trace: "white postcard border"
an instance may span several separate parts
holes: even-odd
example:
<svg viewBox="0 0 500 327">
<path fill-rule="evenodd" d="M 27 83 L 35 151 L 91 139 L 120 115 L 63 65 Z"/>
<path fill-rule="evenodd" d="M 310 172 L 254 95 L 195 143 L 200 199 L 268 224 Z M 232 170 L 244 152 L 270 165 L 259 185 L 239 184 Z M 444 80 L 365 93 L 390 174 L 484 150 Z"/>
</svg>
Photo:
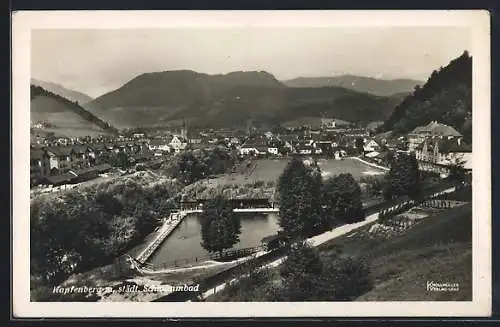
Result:
<svg viewBox="0 0 500 327">
<path fill-rule="evenodd" d="M 430 317 L 445 316 L 487 316 L 491 314 L 491 229 L 490 84 L 490 27 L 489 12 L 480 10 L 434 11 L 244 11 L 177 12 L 119 11 L 39 12 L 15 12 L 12 19 L 12 63 L 13 93 L 12 98 L 13 186 L 13 217 L 12 222 L 13 254 L 12 309 L 15 317 L 279 317 L 323 316 L 327 317 L 422 316 Z M 252 28 L 267 26 L 325 26 L 433 26 L 469 26 L 472 32 L 473 78 L 473 242 L 473 302 L 301 302 L 293 303 L 139 303 L 135 302 L 119 303 L 52 303 L 30 302 L 29 245 L 29 122 L 30 36 L 32 29 L 71 28 L 146 28 L 188 27 L 220 28 L 235 26 Z"/>
</svg>

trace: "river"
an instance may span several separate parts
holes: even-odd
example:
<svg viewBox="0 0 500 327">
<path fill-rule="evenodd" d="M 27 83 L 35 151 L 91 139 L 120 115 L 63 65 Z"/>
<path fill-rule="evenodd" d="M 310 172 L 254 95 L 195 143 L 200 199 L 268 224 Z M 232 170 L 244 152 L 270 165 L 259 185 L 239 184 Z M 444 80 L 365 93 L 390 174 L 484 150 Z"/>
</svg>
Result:
<svg viewBox="0 0 500 327">
<path fill-rule="evenodd" d="M 159 247 L 147 262 L 156 268 L 180 265 L 197 262 L 195 258 L 202 258 L 204 261 L 209 253 L 201 247 L 201 226 L 197 214 L 186 216 L 184 219 L 171 234 Z M 241 214 L 241 231 L 239 243 L 233 246 L 233 249 L 253 247 L 261 245 L 262 238 L 276 233 L 279 228 L 277 214 Z"/>
</svg>

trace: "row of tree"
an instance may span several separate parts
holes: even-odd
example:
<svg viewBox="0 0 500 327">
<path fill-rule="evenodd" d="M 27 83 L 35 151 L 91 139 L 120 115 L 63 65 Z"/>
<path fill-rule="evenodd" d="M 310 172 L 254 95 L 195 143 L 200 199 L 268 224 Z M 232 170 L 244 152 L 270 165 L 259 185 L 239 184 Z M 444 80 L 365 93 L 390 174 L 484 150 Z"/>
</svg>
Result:
<svg viewBox="0 0 500 327">
<path fill-rule="evenodd" d="M 210 176 L 224 173 L 231 169 L 238 159 L 237 153 L 233 151 L 228 151 L 217 147 L 210 150 L 186 151 L 180 154 L 169 163 L 169 167 L 167 169 L 172 176 L 179 179 L 185 186 Z"/>
<path fill-rule="evenodd" d="M 280 219 L 279 219 L 280 227 L 288 238 L 309 237 L 329 229 L 339 223 L 350 223 L 362 220 L 364 215 L 361 199 L 361 188 L 350 173 L 340 174 L 323 181 L 320 169 L 316 163 L 306 164 L 300 159 L 295 157 L 287 165 L 279 179 L 277 188 L 279 196 Z"/>
<path fill-rule="evenodd" d="M 152 231 L 159 223 L 158 218 L 166 216 L 175 205 L 171 198 L 180 191 L 181 185 L 173 181 L 164 180 L 152 185 L 144 185 L 139 181 L 121 180 L 113 182 L 90 186 L 84 189 L 69 190 L 50 201 L 42 197 L 32 200 L 30 208 L 30 228 L 31 274 L 39 277 L 42 283 L 54 285 L 60 283 L 73 273 L 83 272 L 98 266 L 110 263 L 115 257 L 121 254 Z"/>
<path fill-rule="evenodd" d="M 324 183 L 321 175 L 321 171 L 317 164 L 306 165 L 300 158 L 294 157 L 285 168 L 278 181 L 277 189 L 280 212 L 279 213 L 279 223 L 282 233 L 288 241 L 307 238 L 330 229 L 336 225 L 343 223 L 351 223 L 364 220 L 364 212 L 361 200 L 361 188 L 351 174 L 341 174 L 328 179 Z M 241 231 L 241 223 L 237 215 L 233 213 L 231 203 L 221 195 L 217 195 L 210 201 L 205 204 L 204 211 L 201 215 L 202 237 L 202 246 L 209 252 L 221 252 L 226 249 L 230 248 L 239 241 L 239 235 Z"/>
</svg>

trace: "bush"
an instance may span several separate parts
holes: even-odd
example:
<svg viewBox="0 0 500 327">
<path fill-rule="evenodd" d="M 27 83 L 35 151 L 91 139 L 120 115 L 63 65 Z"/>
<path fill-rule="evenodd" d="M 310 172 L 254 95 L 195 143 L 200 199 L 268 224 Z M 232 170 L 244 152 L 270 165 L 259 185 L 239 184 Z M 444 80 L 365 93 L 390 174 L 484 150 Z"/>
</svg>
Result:
<svg viewBox="0 0 500 327">
<path fill-rule="evenodd" d="M 339 259 L 327 268 L 327 271 L 330 271 L 330 276 L 334 276 L 333 281 L 333 287 L 335 291 L 335 301 L 352 301 L 374 288 L 373 287 L 373 280 L 371 276 L 369 267 L 359 260 L 351 257 Z"/>
<path fill-rule="evenodd" d="M 33 198 L 30 208 L 31 228 L 31 273 L 50 284 L 58 284 L 72 274 L 85 271 L 110 262 L 113 258 L 122 253 L 146 235 L 154 230 L 158 223 L 157 218 L 168 215 L 170 208 L 169 198 L 180 190 L 180 185 L 170 180 L 161 179 L 149 185 L 143 180 L 120 179 L 120 180 L 70 190 L 63 193 L 56 199 L 49 202 L 43 198 Z"/>
</svg>

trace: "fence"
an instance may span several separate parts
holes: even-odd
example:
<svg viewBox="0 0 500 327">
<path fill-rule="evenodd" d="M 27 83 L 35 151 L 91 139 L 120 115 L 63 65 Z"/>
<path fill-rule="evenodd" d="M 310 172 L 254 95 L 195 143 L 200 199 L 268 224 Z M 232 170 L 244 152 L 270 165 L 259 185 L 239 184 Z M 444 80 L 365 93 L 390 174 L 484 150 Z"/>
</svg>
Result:
<svg viewBox="0 0 500 327">
<path fill-rule="evenodd" d="M 434 186 L 423 191 L 417 199 L 412 199 L 406 196 L 387 201 L 375 204 L 364 208 L 367 216 L 380 211 L 386 210 L 395 206 L 404 205 L 407 203 L 413 203 L 411 204 L 419 203 L 434 196 L 435 194 L 440 193 L 444 191 L 453 187 L 457 190 L 459 190 L 464 187 L 452 182 L 446 182 L 439 185 Z"/>
<path fill-rule="evenodd" d="M 154 302 L 181 302 L 190 300 L 197 301 L 201 294 L 215 287 L 220 284 L 237 276 L 240 276 L 254 267 L 259 267 L 271 262 L 285 254 L 285 248 L 280 248 L 255 258 L 253 258 L 243 263 L 214 274 L 192 283 L 187 286 L 194 286 L 199 285 L 198 292 L 189 292 L 183 291 L 173 292 L 153 301 Z"/>
<path fill-rule="evenodd" d="M 253 247 L 238 249 L 232 249 L 224 251 L 220 253 L 208 254 L 204 256 L 193 257 L 187 258 L 182 258 L 163 262 L 157 265 L 145 264 L 148 268 L 157 269 L 167 268 L 172 267 L 178 267 L 183 264 L 195 263 L 210 260 L 221 260 L 221 261 L 250 255 L 266 248 L 263 246 L 256 246 L 258 247 Z"/>
</svg>

